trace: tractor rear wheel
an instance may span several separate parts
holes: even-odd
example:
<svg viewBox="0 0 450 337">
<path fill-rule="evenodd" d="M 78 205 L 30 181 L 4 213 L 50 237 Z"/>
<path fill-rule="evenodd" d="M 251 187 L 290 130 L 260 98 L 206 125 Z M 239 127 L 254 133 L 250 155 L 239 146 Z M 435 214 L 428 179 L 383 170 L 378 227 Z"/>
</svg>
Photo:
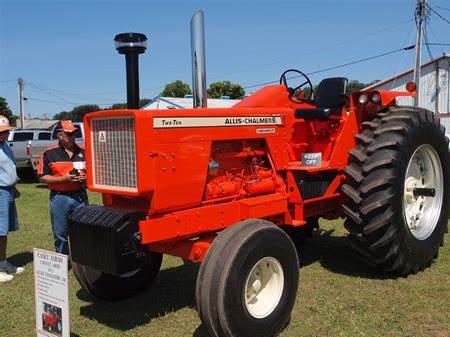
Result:
<svg viewBox="0 0 450 337">
<path fill-rule="evenodd" d="M 196 289 L 197 305 L 202 322 L 212 337 L 271 337 L 276 335 L 284 328 L 288 321 L 295 301 L 298 283 L 299 265 L 296 250 L 289 236 L 281 229 L 268 221 L 256 219 L 249 219 L 241 222 L 223 231 L 213 242 L 200 268 Z"/>
<path fill-rule="evenodd" d="M 113 275 L 79 264 L 72 262 L 72 266 L 73 272 L 83 289 L 95 297 L 104 300 L 119 300 L 131 297 L 150 288 L 158 273 L 162 262 L 162 254 L 153 252 L 149 252 L 143 267 L 122 275 Z"/>
<path fill-rule="evenodd" d="M 349 237 L 350 243 L 362 260 L 383 270 L 398 275 L 407 275 L 427 268 L 437 256 L 439 248 L 443 243 L 444 234 L 447 230 L 450 187 L 450 165 L 449 142 L 445 135 L 445 130 L 431 112 L 423 109 L 422 108 L 392 108 L 378 114 L 373 120 L 362 123 L 363 131 L 356 136 L 357 147 L 350 151 L 349 165 L 345 168 L 346 182 L 342 187 L 342 191 L 346 198 L 343 209 L 347 216 L 345 226 L 350 232 Z"/>
</svg>

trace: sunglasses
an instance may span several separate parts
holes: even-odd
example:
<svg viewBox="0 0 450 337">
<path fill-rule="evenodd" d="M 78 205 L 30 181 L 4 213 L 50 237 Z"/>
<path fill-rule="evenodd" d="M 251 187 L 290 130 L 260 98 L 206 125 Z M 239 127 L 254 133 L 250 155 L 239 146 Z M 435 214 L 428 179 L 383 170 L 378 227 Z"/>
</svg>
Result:
<svg viewBox="0 0 450 337">
<path fill-rule="evenodd" d="M 0 135 L 2 135 L 6 134 L 10 132 L 11 131 L 8 130 L 0 132 Z"/>
<path fill-rule="evenodd" d="M 75 136 L 75 132 L 69 132 L 63 131 L 59 131 L 59 134 L 64 134 L 70 137 Z"/>
</svg>

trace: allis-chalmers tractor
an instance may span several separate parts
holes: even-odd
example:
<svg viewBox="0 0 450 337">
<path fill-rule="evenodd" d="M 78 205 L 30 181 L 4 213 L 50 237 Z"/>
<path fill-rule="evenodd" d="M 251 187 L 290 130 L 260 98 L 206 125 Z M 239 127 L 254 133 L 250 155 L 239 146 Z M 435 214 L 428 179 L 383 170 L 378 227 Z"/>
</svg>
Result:
<svg viewBox="0 0 450 337">
<path fill-rule="evenodd" d="M 299 276 L 299 260 L 295 244 L 318 224 L 318 218 L 333 219 L 344 217 L 350 243 L 361 260 L 393 276 L 405 276 L 428 268 L 437 256 L 447 230 L 450 178 L 449 140 L 445 136 L 444 128 L 431 112 L 420 108 L 396 106 L 398 96 L 414 96 L 415 92 L 360 91 L 347 95 L 347 78 L 329 78 L 321 81 L 314 95 L 310 79 L 298 70 L 282 73 L 279 85 L 268 85 L 230 108 L 223 109 L 112 110 L 90 113 L 85 118 L 88 185 L 90 190 L 102 193 L 104 206 L 85 206 L 71 216 L 70 243 L 75 275 L 84 289 L 97 297 L 108 300 L 125 298 L 150 287 L 159 271 L 163 253 L 201 263 L 196 284 L 197 310 L 211 337 L 252 337 L 275 336 L 287 323 L 295 301 Z M 130 33 L 115 37 L 119 52 L 127 54 L 127 61 L 136 60 L 146 36 Z M 304 78 L 296 88 L 289 87 L 293 76 Z M 129 103 L 136 104 L 138 95 L 129 90 Z M 200 91 L 194 93 L 194 100 L 202 102 L 206 96 Z M 194 64 L 200 63 L 201 53 L 193 52 Z M 194 88 L 199 85 L 205 77 L 194 77 Z M 127 73 L 137 77 L 137 71 Z"/>
</svg>

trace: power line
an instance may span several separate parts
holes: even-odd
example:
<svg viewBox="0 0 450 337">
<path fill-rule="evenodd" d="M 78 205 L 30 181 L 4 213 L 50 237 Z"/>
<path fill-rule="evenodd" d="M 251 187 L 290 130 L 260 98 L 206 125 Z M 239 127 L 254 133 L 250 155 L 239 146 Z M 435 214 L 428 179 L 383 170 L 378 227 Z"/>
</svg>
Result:
<svg viewBox="0 0 450 337">
<path fill-rule="evenodd" d="M 29 82 L 26 82 L 26 84 L 47 94 L 48 95 L 58 99 L 66 103 L 68 103 L 72 105 L 79 105 L 79 103 L 72 102 L 61 97 L 50 92 L 49 91 Z"/>
<path fill-rule="evenodd" d="M 4 83 L 16 81 L 16 79 L 10 79 L 6 80 L 1 80 L 0 83 Z"/>
<path fill-rule="evenodd" d="M 221 77 L 238 74 L 258 69 L 272 65 L 281 63 L 293 60 L 298 59 L 299 56 L 304 56 L 314 54 L 320 52 L 352 42 L 369 37 L 376 34 L 414 21 L 414 19 L 408 19 L 408 20 L 376 30 L 362 35 L 357 36 L 353 38 L 336 43 L 313 51 L 299 54 L 297 56 L 288 58 L 281 60 L 271 62 L 248 68 L 242 70 L 221 75 Z M 216 76 L 215 78 L 220 77 Z"/>
<path fill-rule="evenodd" d="M 52 101 L 39 98 L 30 97 L 26 96 L 28 97 L 23 97 L 27 100 L 35 101 L 45 103 L 53 104 L 62 106 L 66 105 L 75 106 L 79 104 L 70 103 L 66 103 L 57 101 Z M 114 104 L 109 103 L 101 103 L 103 104 L 96 103 L 91 105 L 106 106 L 110 106 Z"/>
<path fill-rule="evenodd" d="M 435 6 L 438 8 L 443 10 L 450 11 L 450 9 L 445 8 L 440 6 Z"/>
<path fill-rule="evenodd" d="M 52 88 L 42 84 L 27 82 L 38 86 L 45 89 L 49 90 L 53 92 L 59 93 L 65 96 L 69 96 L 81 98 L 84 97 L 89 97 L 89 99 L 82 99 L 88 101 L 89 101 L 93 99 L 97 99 L 106 100 L 116 101 L 116 99 L 100 97 L 98 96 L 93 96 L 81 94 L 73 93 L 68 92 L 64 90 Z"/>
<path fill-rule="evenodd" d="M 447 19 L 440 14 L 436 11 L 430 6 L 429 5 L 427 6 L 429 10 L 430 10 L 440 18 L 444 21 L 448 23 L 449 24 L 450 24 L 450 20 Z"/>
<path fill-rule="evenodd" d="M 65 103 L 57 101 L 51 101 L 38 98 L 30 97 L 26 96 L 28 97 L 24 97 L 24 99 L 28 101 L 28 100 L 40 102 L 52 104 L 63 105 L 69 105 L 74 106 L 77 104 Z"/>
<path fill-rule="evenodd" d="M 425 43 L 432 46 L 450 46 L 450 43 Z"/>
<path fill-rule="evenodd" d="M 429 27 L 432 34 L 435 40 L 436 41 L 437 41 L 436 45 L 440 46 L 440 48 L 443 54 L 445 54 L 445 50 L 440 45 L 441 43 L 437 35 L 434 31 L 433 27 L 430 25 Z"/>
<path fill-rule="evenodd" d="M 403 43 L 403 45 L 411 45 L 413 42 L 415 38 L 416 34 L 416 27 L 413 27 L 412 33 L 411 34 L 408 40 Z M 402 68 L 406 58 L 407 55 L 408 54 L 404 53 L 403 54 L 396 70 L 394 73 L 396 74 L 400 73 L 400 71 Z M 396 87 L 398 78 L 396 76 L 392 82 L 391 86 L 391 90 L 392 90 Z"/>
<path fill-rule="evenodd" d="M 428 29 L 427 28 L 429 25 L 429 13 L 428 11 L 425 17 L 424 34 L 425 44 L 428 54 L 431 60 L 435 58 L 433 57 L 429 43 Z"/>
<path fill-rule="evenodd" d="M 413 49 L 416 45 L 412 45 L 410 46 L 394 50 L 379 54 L 373 56 L 360 59 L 350 62 L 330 67 L 318 70 L 313 72 L 307 73 L 307 75 L 315 75 L 320 73 L 337 69 L 364 62 L 392 54 L 403 51 L 407 51 Z M 252 85 L 244 87 L 244 89 L 247 89 L 261 86 L 276 83 L 280 81 L 276 80 L 274 81 L 270 81 Z M 292 79 L 300 77 L 301 76 L 294 76 L 287 79 Z"/>
</svg>

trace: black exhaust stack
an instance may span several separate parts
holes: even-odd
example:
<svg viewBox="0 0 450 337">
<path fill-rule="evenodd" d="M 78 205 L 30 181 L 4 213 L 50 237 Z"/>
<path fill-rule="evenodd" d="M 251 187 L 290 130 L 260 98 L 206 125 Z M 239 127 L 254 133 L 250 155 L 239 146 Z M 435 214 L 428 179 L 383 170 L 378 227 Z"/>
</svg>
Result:
<svg viewBox="0 0 450 337">
<path fill-rule="evenodd" d="M 139 90 L 139 74 L 138 55 L 145 52 L 147 45 L 147 38 L 144 34 L 138 33 L 133 33 L 124 33 L 116 35 L 114 39 L 117 51 L 121 54 L 125 54 L 126 60 L 127 88 L 127 109 L 139 109 L 139 103 L 140 99 Z"/>
</svg>

